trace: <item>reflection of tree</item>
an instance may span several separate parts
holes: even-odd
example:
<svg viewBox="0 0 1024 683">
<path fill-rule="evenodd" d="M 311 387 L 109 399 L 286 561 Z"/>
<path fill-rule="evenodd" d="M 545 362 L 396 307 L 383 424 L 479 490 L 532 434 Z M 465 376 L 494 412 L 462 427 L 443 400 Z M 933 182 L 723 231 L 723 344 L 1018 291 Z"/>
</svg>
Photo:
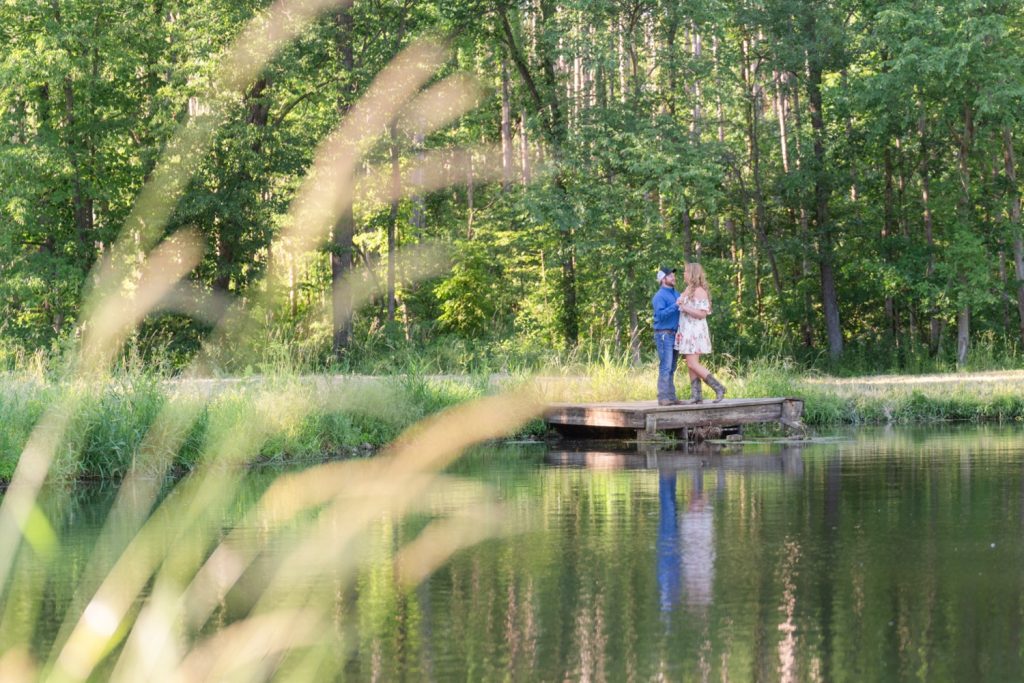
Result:
<svg viewBox="0 0 1024 683">
<path fill-rule="evenodd" d="M 836 555 L 835 548 L 840 534 L 842 498 L 842 480 L 841 457 L 837 454 L 828 459 L 826 465 L 824 499 L 824 526 L 822 530 L 823 567 L 818 578 L 818 599 L 821 611 L 820 626 L 821 639 L 820 648 L 821 671 L 827 680 L 834 676 L 833 666 L 834 632 L 833 628 L 835 599 L 837 586 L 834 579 Z"/>
</svg>

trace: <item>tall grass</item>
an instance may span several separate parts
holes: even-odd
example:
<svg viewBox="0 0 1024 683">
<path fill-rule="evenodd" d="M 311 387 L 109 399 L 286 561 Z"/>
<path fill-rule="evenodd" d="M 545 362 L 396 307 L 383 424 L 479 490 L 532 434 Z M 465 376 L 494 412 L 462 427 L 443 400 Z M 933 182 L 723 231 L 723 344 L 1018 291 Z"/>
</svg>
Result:
<svg viewBox="0 0 1024 683">
<path fill-rule="evenodd" d="M 254 414 L 261 403 L 287 397 L 309 403 L 313 407 L 300 419 L 269 436 L 252 455 L 252 462 L 281 464 L 368 455 L 382 447 L 418 421 L 469 400 L 483 398 L 489 391 L 486 378 L 450 379 L 411 376 L 371 378 L 318 377 L 283 375 L 244 382 L 227 382 L 213 385 L 170 382 L 148 374 L 123 374 L 106 380 L 55 385 L 26 381 L 6 382 L 0 390 L 0 481 L 8 481 L 34 427 L 48 406 L 66 404 L 76 408 L 50 473 L 51 480 L 71 481 L 92 478 L 120 480 L 136 469 L 153 468 L 141 446 L 160 413 L 172 402 L 191 407 L 195 422 L 169 464 L 180 476 L 196 466 L 203 443 L 215 425 Z"/>
</svg>

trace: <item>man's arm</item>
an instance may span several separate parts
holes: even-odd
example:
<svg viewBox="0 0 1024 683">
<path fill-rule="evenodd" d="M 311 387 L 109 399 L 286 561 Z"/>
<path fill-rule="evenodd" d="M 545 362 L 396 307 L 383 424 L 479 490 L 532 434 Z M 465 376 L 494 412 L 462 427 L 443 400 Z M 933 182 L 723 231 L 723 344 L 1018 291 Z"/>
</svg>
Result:
<svg viewBox="0 0 1024 683">
<path fill-rule="evenodd" d="M 677 307 L 675 303 L 670 296 L 666 297 L 661 295 L 661 292 L 655 295 L 652 301 L 655 318 L 671 312 Z"/>
</svg>

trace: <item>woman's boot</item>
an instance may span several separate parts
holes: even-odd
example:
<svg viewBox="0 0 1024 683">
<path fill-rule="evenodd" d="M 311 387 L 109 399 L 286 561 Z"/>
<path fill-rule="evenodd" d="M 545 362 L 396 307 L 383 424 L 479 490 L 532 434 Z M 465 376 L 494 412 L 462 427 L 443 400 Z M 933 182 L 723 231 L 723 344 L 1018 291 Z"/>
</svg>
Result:
<svg viewBox="0 0 1024 683">
<path fill-rule="evenodd" d="M 726 387 L 719 382 L 714 376 L 709 373 L 704 380 L 716 393 L 716 398 L 712 401 L 715 403 L 720 402 L 723 398 L 726 392 Z"/>
<path fill-rule="evenodd" d="M 698 404 L 702 403 L 702 384 L 700 378 L 695 378 L 691 380 L 691 402 L 694 404 Z"/>
</svg>

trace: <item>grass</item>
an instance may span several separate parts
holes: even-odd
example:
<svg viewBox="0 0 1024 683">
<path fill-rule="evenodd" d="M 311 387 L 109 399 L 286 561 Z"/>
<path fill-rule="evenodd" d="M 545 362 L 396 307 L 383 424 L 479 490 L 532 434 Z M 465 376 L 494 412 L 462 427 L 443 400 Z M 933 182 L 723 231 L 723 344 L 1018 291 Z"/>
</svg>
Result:
<svg viewBox="0 0 1024 683">
<path fill-rule="evenodd" d="M 262 401 L 304 403 L 315 406 L 300 418 L 273 432 L 260 446 L 254 461 L 285 463 L 311 459 L 361 456 L 394 440 L 404 430 L 425 417 L 484 394 L 484 380 L 454 381 L 414 377 L 328 380 L 323 378 L 269 377 L 260 382 L 224 383 L 214 387 L 169 383 L 150 375 L 119 375 L 102 382 L 57 384 L 8 376 L 0 392 L 0 480 L 8 481 L 32 430 L 48 405 L 76 406 L 68 433 L 55 459 L 50 479 L 69 480 L 88 478 L 121 479 L 132 467 L 147 468 L 142 444 L 161 410 L 171 402 L 196 413 L 193 425 L 173 456 L 172 471 L 183 472 L 194 468 L 209 434 L 256 411 Z"/>
<path fill-rule="evenodd" d="M 964 421 L 1024 421 L 1024 371 L 1011 371 L 910 376 L 896 375 L 878 375 L 843 379 L 798 373 L 783 363 L 755 364 L 736 386 L 742 396 L 796 395 L 805 399 L 805 422 L 816 427 L 844 424 L 898 424 Z"/>
<path fill-rule="evenodd" d="M 175 382 L 140 372 L 119 374 L 100 383 L 51 383 L 37 375 L 8 375 L 0 391 L 0 482 L 9 480 L 32 429 L 49 405 L 76 406 L 68 434 L 55 460 L 51 479 L 121 479 L 133 467 L 148 467 L 142 444 L 157 415 L 171 402 L 197 415 L 173 456 L 172 471 L 182 473 L 195 467 L 209 435 L 254 412 L 263 401 L 309 404 L 312 408 L 262 441 L 254 461 L 280 464 L 340 457 L 361 457 L 392 441 L 406 428 L 447 408 L 514 386 L 529 385 L 547 402 L 572 401 L 649 400 L 656 378 L 653 366 L 637 369 L 622 364 L 604 363 L 599 365 L 550 368 L 537 375 L 396 376 L 382 377 L 277 374 L 243 381 Z M 813 428 L 863 424 L 1007 421 L 1024 421 L 1024 371 L 918 376 L 877 376 L 841 379 L 804 373 L 786 362 L 751 362 L 738 375 L 725 367 L 715 370 L 733 397 L 800 396 L 805 400 L 805 422 Z M 516 437 L 544 435 L 544 423 L 534 419 L 521 427 Z M 679 389 L 685 392 L 685 375 L 677 375 Z"/>
</svg>

